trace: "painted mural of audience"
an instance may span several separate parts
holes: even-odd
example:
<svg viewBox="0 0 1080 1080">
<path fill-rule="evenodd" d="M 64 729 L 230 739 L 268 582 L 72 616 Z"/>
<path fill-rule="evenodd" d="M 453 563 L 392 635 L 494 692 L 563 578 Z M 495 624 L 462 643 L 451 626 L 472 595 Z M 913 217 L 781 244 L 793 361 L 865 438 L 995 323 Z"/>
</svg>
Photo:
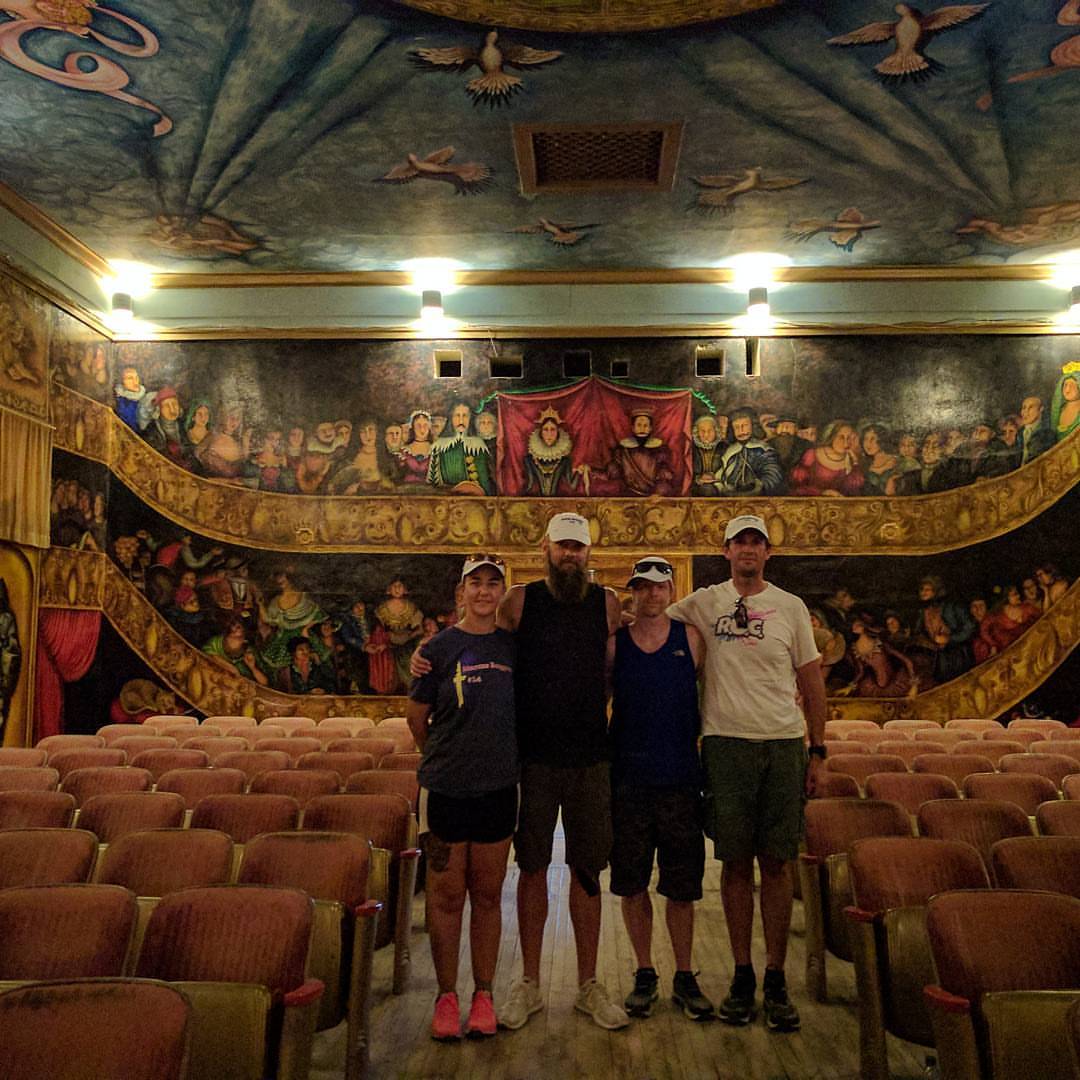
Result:
<svg viewBox="0 0 1080 1080">
<path fill-rule="evenodd" d="M 77 480 L 66 478 L 54 478 L 50 502 L 50 543 L 54 546 L 76 548 L 82 550 L 105 551 L 107 538 L 106 500 L 103 491 L 92 491 Z"/>
</svg>

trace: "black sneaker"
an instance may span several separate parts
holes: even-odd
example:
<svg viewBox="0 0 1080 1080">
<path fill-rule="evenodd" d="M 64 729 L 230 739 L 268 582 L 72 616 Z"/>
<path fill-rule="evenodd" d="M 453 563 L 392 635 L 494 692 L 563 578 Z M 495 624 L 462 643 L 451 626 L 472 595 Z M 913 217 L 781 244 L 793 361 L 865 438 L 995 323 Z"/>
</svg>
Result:
<svg viewBox="0 0 1080 1080">
<path fill-rule="evenodd" d="M 757 1013 L 755 1002 L 756 978 L 751 967 L 741 970 L 737 967 L 728 995 L 722 1002 L 718 1011 L 719 1018 L 727 1024 L 742 1026 L 753 1021 Z"/>
<path fill-rule="evenodd" d="M 658 997 L 658 975 L 654 968 L 638 968 L 635 974 L 634 988 L 625 1000 L 624 1007 L 627 1014 L 632 1017 L 645 1018 L 651 1015 L 652 1007 Z"/>
<path fill-rule="evenodd" d="M 685 1016 L 694 1021 L 707 1021 L 715 1018 L 714 1004 L 701 992 L 694 973 L 689 971 L 676 971 L 673 982 L 672 1001 L 683 1010 Z"/>
<path fill-rule="evenodd" d="M 763 991 L 763 1012 L 767 1028 L 771 1031 L 780 1032 L 793 1032 L 799 1030 L 801 1023 L 798 1012 L 788 997 L 783 972 L 770 971 L 766 972 Z"/>
</svg>

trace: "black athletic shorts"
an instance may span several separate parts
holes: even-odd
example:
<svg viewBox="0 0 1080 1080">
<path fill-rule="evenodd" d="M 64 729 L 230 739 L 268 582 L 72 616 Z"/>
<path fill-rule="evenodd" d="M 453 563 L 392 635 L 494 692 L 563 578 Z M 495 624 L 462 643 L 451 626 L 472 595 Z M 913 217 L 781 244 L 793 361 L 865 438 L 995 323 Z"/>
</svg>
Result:
<svg viewBox="0 0 1080 1080">
<path fill-rule="evenodd" d="M 516 785 L 475 796 L 457 797 L 421 789 L 421 830 L 430 832 L 445 843 L 492 843 L 507 839 L 514 833 L 517 819 L 518 791 Z"/>
<path fill-rule="evenodd" d="M 655 856 L 659 869 L 657 892 L 670 900 L 691 902 L 701 899 L 705 857 L 702 794 L 696 787 L 675 787 L 655 788 L 616 784 L 612 792 L 613 843 L 611 861 L 611 892 L 619 896 L 633 896 L 648 889 Z"/>
</svg>

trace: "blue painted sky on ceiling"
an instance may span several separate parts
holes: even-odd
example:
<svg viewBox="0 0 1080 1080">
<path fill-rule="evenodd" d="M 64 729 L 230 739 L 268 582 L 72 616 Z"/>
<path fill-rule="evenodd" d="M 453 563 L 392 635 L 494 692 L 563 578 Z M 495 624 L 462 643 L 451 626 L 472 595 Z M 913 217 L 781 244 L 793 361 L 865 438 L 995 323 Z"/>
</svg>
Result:
<svg viewBox="0 0 1080 1080">
<path fill-rule="evenodd" d="M 380 0 L 240 0 L 211 6 L 199 0 L 122 0 L 97 6 L 82 0 L 6 0 L 0 19 L 0 179 L 98 253 L 178 271 L 392 270 L 412 258 L 441 256 L 476 269 L 599 269 L 710 266 L 746 250 L 784 251 L 798 264 L 852 266 L 1025 262 L 1080 245 L 1080 70 L 1080 0 L 1003 0 L 906 13 L 891 0 L 809 0 L 705 25 L 637 34 L 579 35 L 513 30 L 499 36 L 506 71 L 523 81 L 504 101 L 467 87 L 481 71 L 438 68 L 414 55 L 421 49 L 481 49 L 487 30 Z M 618 123 L 674 120 L 685 124 L 674 189 L 666 193 L 521 195 L 510 128 L 513 123 Z M 379 182 L 395 169 L 422 173 L 410 182 Z M 518 231 L 541 220 L 585 229 Z M 521 46 L 561 55 L 532 64 Z"/>
</svg>

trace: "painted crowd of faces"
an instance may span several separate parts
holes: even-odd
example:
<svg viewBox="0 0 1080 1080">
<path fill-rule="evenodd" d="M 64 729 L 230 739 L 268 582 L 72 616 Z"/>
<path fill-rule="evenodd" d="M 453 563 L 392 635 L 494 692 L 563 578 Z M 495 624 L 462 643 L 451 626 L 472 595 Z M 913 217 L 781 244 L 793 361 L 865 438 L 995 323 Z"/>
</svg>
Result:
<svg viewBox="0 0 1080 1080">
<path fill-rule="evenodd" d="M 1043 563 L 1019 580 L 995 586 L 988 594 L 954 599 L 937 576 L 922 578 L 910 605 L 882 610 L 868 605 L 843 586 L 809 609 L 816 639 L 821 654 L 830 696 L 885 697 L 911 696 L 958 677 L 1008 648 L 1068 591 L 1069 581 L 1053 563 Z"/>
<path fill-rule="evenodd" d="M 125 366 L 115 389 L 115 407 L 121 418 L 157 450 L 188 471 L 257 489 L 290 493 L 344 495 L 412 492 L 417 494 L 450 488 L 476 494 L 495 494 L 499 423 L 494 404 L 478 412 L 466 402 L 455 403 L 443 414 L 417 406 L 398 419 L 369 416 L 355 420 L 327 418 L 305 426 L 282 417 L 281 425 L 254 430 L 245 420 L 243 404 L 194 395 L 182 397 L 173 386 L 146 388 L 135 366 Z M 737 408 L 724 415 L 703 414 L 694 419 L 691 436 L 692 478 L 688 494 L 705 497 L 744 495 L 842 496 L 907 496 L 938 492 L 1007 473 L 1028 463 L 1080 426 L 1080 365 L 1068 364 L 1049 398 L 1032 393 L 1016 403 L 1017 412 L 985 419 L 968 430 L 895 430 L 882 421 L 833 418 L 820 425 L 795 416 Z M 525 476 L 551 471 L 551 454 L 556 448 L 578 472 L 583 464 L 574 459 L 574 430 L 543 416 L 544 406 L 538 406 L 535 433 L 524 452 Z M 439 455 L 452 453 L 455 442 L 464 444 L 476 465 L 471 483 L 445 482 Z M 650 494 L 626 487 L 603 492 L 612 495 Z M 533 451 L 541 455 L 545 469 L 530 468 Z M 573 487 L 562 484 L 549 494 L 575 494 Z M 668 445 L 667 452 L 676 456 L 687 449 Z M 534 491 L 504 491 L 506 495 L 538 494 Z"/>
<path fill-rule="evenodd" d="M 142 528 L 134 534 L 115 538 L 111 554 L 119 568 L 187 642 L 260 685 L 295 694 L 404 694 L 410 685 L 409 660 L 416 647 L 458 619 L 454 608 L 425 614 L 412 598 L 405 579 L 394 576 L 380 596 L 328 601 L 304 587 L 292 565 L 280 565 L 260 581 L 251 575 L 250 561 L 243 553 L 198 543 L 189 535 L 158 538 Z"/>
<path fill-rule="evenodd" d="M 107 536 L 107 510 L 105 492 L 99 489 L 88 487 L 77 479 L 53 476 L 50 503 L 50 543 L 55 546 L 105 552 Z"/>
</svg>

